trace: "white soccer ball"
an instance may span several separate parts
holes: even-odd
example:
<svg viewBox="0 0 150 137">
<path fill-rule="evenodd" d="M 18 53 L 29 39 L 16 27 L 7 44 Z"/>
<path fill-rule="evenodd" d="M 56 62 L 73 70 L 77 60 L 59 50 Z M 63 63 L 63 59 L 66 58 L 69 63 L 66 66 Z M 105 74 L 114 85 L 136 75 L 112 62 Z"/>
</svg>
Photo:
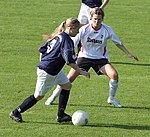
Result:
<svg viewBox="0 0 150 137">
<path fill-rule="evenodd" d="M 72 118 L 72 123 L 77 126 L 83 126 L 87 125 L 88 121 L 88 115 L 85 111 L 81 110 L 77 110 L 77 111 L 73 113 Z"/>
</svg>

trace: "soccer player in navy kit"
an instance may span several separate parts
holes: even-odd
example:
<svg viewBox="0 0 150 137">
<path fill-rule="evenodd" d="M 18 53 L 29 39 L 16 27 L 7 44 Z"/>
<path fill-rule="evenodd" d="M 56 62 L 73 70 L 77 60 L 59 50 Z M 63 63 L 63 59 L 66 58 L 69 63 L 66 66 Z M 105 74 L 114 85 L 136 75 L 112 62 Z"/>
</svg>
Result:
<svg viewBox="0 0 150 137">
<path fill-rule="evenodd" d="M 90 23 L 81 27 L 79 31 L 79 34 L 74 37 L 74 42 L 76 46 L 80 40 L 82 45 L 82 46 L 77 59 L 77 65 L 87 71 L 91 68 L 93 68 L 95 72 L 99 75 L 103 74 L 107 76 L 110 79 L 109 84 L 109 96 L 107 100 L 108 104 L 112 104 L 117 108 L 121 108 L 122 106 L 115 97 L 118 88 L 119 80 L 118 72 L 117 71 L 108 60 L 109 59 L 108 50 L 108 45 L 107 41 L 110 40 L 121 50 L 131 58 L 132 58 L 138 61 L 138 58 L 128 51 L 113 31 L 112 28 L 102 23 L 104 17 L 104 13 L 100 8 L 96 7 L 91 10 L 90 21 Z M 53 92 L 53 94 L 49 97 L 45 103 L 47 105 L 51 105 L 52 103 L 59 94 L 61 90 L 61 87 L 57 86 L 57 87 Z M 70 82 L 73 82 L 79 74 L 76 70 L 71 69 L 68 75 L 66 76 L 69 78 Z"/>
<path fill-rule="evenodd" d="M 91 8 L 97 7 L 102 8 L 100 9 L 104 10 L 105 6 L 108 4 L 109 0 L 103 0 L 103 3 L 102 0 L 82 0 L 82 1 L 78 17 L 78 19 L 81 25 L 82 26 L 89 23 L 90 11 L 93 9 Z"/>
<path fill-rule="evenodd" d="M 79 31 L 80 24 L 78 20 L 74 18 L 70 18 L 65 21 L 61 23 L 61 25 L 57 28 L 53 34 L 44 36 L 47 40 L 39 49 L 39 50 L 41 57 L 39 65 L 38 63 L 37 72 L 37 80 L 36 87 L 34 95 L 32 95 L 25 99 L 21 105 L 20 105 L 14 110 L 8 116 L 17 122 L 23 122 L 23 120 L 21 114 L 22 113 L 30 108 L 35 105 L 38 101 L 42 99 L 47 92 L 55 85 L 59 84 L 61 86 L 62 90 L 60 94 L 58 109 L 57 120 L 59 122 L 64 122 L 71 121 L 71 116 L 65 113 L 66 106 L 68 101 L 70 90 L 72 85 L 71 84 L 67 77 L 62 70 L 62 69 L 66 62 L 70 67 L 74 69 L 82 75 L 86 76 L 88 78 L 90 77 L 90 73 L 86 72 L 81 69 L 75 64 L 74 53 L 74 44 L 71 38 L 69 37 L 74 37 Z"/>
</svg>

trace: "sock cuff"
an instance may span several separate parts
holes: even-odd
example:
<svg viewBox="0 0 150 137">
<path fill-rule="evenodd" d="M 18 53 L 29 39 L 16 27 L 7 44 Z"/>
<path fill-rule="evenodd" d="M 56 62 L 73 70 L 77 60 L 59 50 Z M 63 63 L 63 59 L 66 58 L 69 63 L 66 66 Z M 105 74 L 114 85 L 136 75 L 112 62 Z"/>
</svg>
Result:
<svg viewBox="0 0 150 137">
<path fill-rule="evenodd" d="M 118 80 L 116 80 L 110 79 L 110 83 L 115 84 L 116 84 L 120 81 Z"/>
</svg>

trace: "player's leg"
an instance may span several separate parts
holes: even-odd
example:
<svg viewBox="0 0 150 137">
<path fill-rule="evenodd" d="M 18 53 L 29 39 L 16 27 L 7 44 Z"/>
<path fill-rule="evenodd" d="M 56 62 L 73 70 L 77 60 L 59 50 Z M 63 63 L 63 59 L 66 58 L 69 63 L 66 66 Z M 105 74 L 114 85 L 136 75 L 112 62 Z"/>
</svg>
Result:
<svg viewBox="0 0 150 137">
<path fill-rule="evenodd" d="M 57 117 L 57 121 L 60 122 L 64 122 L 71 121 L 71 116 L 70 116 L 67 114 L 65 112 L 67 104 L 69 98 L 70 90 L 72 86 L 71 82 L 69 80 L 66 75 L 65 75 L 63 71 L 61 71 L 57 76 L 57 80 L 56 78 L 57 83 L 54 84 L 59 84 L 61 87 L 62 88 L 59 96 L 58 112 Z"/>
<path fill-rule="evenodd" d="M 109 89 L 110 87 L 109 91 L 109 95 L 108 100 L 107 100 L 109 104 L 113 104 L 114 106 L 119 108 L 123 106 L 115 99 L 115 98 L 118 87 L 118 74 L 115 68 L 110 64 L 107 64 L 103 66 L 100 70 L 103 74 L 107 75 L 110 79 L 109 84 Z"/>
<path fill-rule="evenodd" d="M 52 105 L 52 104 L 58 96 L 59 96 L 62 89 L 60 85 L 57 85 L 57 86 L 50 97 L 45 101 L 45 105 Z"/>
<path fill-rule="evenodd" d="M 32 95 L 30 96 L 23 101 L 22 104 L 21 104 L 15 109 L 11 112 L 9 116 L 11 117 L 9 118 L 11 118 L 17 122 L 24 122 L 22 118 L 21 113 L 22 113 L 36 104 L 38 100 L 33 96 L 35 95 Z"/>
<path fill-rule="evenodd" d="M 77 71 L 72 68 L 71 69 L 69 72 L 67 76 L 61 71 L 57 78 L 60 80 L 56 80 L 59 82 L 55 84 L 59 84 L 60 85 L 62 89 L 60 93 L 59 99 L 58 112 L 58 116 L 57 120 L 58 122 L 62 122 L 71 121 L 71 117 L 67 114 L 66 115 L 65 111 L 69 97 L 71 87 L 70 85 L 76 78 L 79 74 Z M 86 63 L 88 62 L 86 62 L 84 67 L 84 64 L 82 68 L 82 63 L 85 62 L 81 59 L 78 59 L 77 61 L 77 65 L 81 68 L 85 69 L 86 71 L 89 70 L 90 66 L 89 67 Z"/>
<path fill-rule="evenodd" d="M 65 112 L 68 100 L 69 100 L 69 98 L 71 86 L 70 87 L 70 89 L 62 89 L 59 96 L 58 112 L 57 117 L 57 121 L 60 122 L 64 122 L 71 121 L 71 116 L 70 116 L 67 114 Z M 69 82 L 65 84 L 63 84 L 63 88 L 64 87 L 70 84 L 71 85 L 71 83 Z"/>
<path fill-rule="evenodd" d="M 42 99 L 48 90 L 52 88 L 53 86 L 54 77 L 52 77 L 44 71 L 39 69 L 37 69 L 38 79 L 37 77 L 36 89 L 34 95 L 32 95 L 27 98 L 15 109 L 10 113 L 10 118 L 11 118 L 17 122 L 23 122 L 21 114 L 22 113 L 24 112 L 35 105 L 38 101 Z M 51 84 L 49 86 L 49 83 L 53 83 Z"/>
<path fill-rule="evenodd" d="M 66 86 L 61 84 L 57 85 L 57 86 L 50 97 L 46 100 L 45 105 L 52 105 L 52 104 L 55 100 L 60 94 L 61 90 L 66 88 Z M 79 73 L 75 71 L 75 70 L 71 68 L 67 76 L 70 82 L 72 83 L 76 78 L 79 74 Z"/>
<path fill-rule="evenodd" d="M 80 25 L 81 27 L 89 23 L 90 12 L 90 8 L 86 5 L 82 3 L 81 4 L 80 10 L 78 15 L 78 19 L 80 23 Z M 78 55 L 78 54 L 81 48 L 81 41 L 80 41 L 77 46 L 77 57 Z"/>
<path fill-rule="evenodd" d="M 89 19 L 90 15 L 89 17 L 90 13 L 90 7 L 89 7 L 86 5 L 82 3 L 80 9 L 78 16 L 78 19 L 81 25 L 82 26 L 88 23 L 89 23 Z"/>
</svg>

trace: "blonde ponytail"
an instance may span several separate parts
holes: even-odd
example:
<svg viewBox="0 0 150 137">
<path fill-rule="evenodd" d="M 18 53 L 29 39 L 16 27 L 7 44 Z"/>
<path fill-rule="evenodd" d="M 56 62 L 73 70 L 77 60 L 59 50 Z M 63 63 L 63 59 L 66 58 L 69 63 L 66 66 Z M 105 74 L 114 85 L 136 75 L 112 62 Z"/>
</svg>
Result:
<svg viewBox="0 0 150 137">
<path fill-rule="evenodd" d="M 66 21 L 63 21 L 55 30 L 52 34 L 48 35 L 43 35 L 43 38 L 46 40 L 51 40 L 52 39 L 61 33 L 65 30 L 65 27 Z"/>
<path fill-rule="evenodd" d="M 80 25 L 79 21 L 75 18 L 68 18 L 67 20 L 62 22 L 55 30 L 52 34 L 48 35 L 43 35 L 43 38 L 47 40 L 50 40 L 57 36 L 64 31 L 65 31 L 66 28 L 72 26 L 80 26 Z"/>
</svg>

